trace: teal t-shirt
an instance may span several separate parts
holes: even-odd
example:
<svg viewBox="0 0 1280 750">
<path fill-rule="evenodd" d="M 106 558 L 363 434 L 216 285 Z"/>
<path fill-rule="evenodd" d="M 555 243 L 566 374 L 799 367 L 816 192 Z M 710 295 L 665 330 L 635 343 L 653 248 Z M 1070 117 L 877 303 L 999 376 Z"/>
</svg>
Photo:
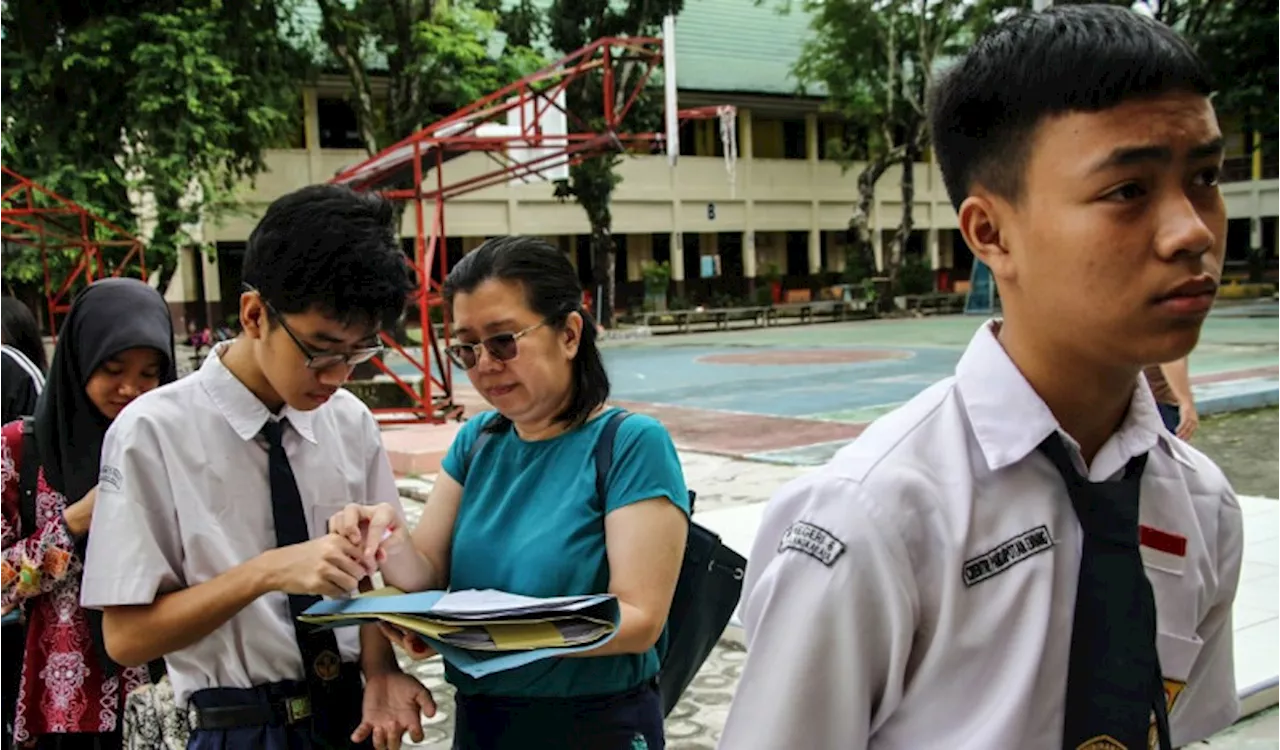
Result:
<svg viewBox="0 0 1280 750">
<path fill-rule="evenodd" d="M 649 498 L 665 497 L 688 513 L 689 501 L 677 453 L 666 429 L 652 417 L 633 413 L 620 424 L 615 437 L 605 499 L 597 499 L 594 451 L 599 436 L 614 409 L 609 409 L 580 427 L 545 441 L 523 441 L 513 429 L 493 435 L 466 467 L 466 458 L 481 431 L 497 414 L 492 411 L 470 420 L 461 429 L 443 461 L 442 469 L 465 487 L 452 537 L 450 589 L 494 589 L 528 596 L 543 597 L 607 592 L 609 579 L 604 526 L 605 514 Z M 464 695 L 486 694 L 519 697 L 562 697 L 609 694 L 626 690 L 657 674 L 659 663 L 655 648 L 643 654 L 584 658 L 551 658 L 475 680 L 445 665 L 447 679 Z"/>
</svg>

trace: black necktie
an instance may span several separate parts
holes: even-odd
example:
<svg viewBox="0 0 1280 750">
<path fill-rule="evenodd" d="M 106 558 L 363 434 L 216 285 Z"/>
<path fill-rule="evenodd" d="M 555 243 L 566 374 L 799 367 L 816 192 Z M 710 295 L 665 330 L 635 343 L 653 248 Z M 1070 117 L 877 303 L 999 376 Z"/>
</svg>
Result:
<svg viewBox="0 0 1280 750">
<path fill-rule="evenodd" d="M 1093 484 L 1078 473 L 1060 434 L 1056 432 L 1040 445 L 1040 450 L 1052 461 L 1064 480 L 1082 530 L 1083 539 L 1070 654 L 1063 743 L 1064 750 L 1137 750 L 1149 747 L 1153 711 L 1161 747 L 1168 749 L 1169 736 L 1162 676 L 1156 644 L 1156 608 L 1152 589 L 1146 575 L 1139 549 L 1139 501 L 1141 477 L 1147 458 L 1146 453 L 1130 460 L 1121 480 Z"/>
<path fill-rule="evenodd" d="M 316 630 L 298 620 L 299 615 L 319 600 L 319 596 L 290 594 L 289 599 L 290 614 L 304 663 L 307 686 L 311 696 L 313 721 L 318 724 L 333 716 L 326 708 L 337 696 L 342 668 L 336 637 L 332 630 Z M 268 463 L 272 505 L 277 547 L 299 544 L 310 540 L 306 516 L 300 493 L 282 442 L 283 422 L 268 420 L 261 431 L 268 443 Z"/>
</svg>

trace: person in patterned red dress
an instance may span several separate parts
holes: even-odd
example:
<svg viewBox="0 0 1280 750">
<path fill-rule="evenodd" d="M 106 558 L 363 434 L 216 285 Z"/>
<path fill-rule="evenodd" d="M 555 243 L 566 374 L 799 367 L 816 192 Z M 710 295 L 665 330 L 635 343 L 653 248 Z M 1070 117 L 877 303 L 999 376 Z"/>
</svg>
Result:
<svg viewBox="0 0 1280 750">
<path fill-rule="evenodd" d="M 61 331 L 47 383 L 36 406 L 32 434 L 24 436 L 24 422 L 15 420 L 0 429 L 0 446 L 3 554 L 1 604 L 5 612 L 21 606 L 28 624 L 13 736 L 20 746 L 46 748 L 120 748 L 120 715 L 128 691 L 149 679 L 146 667 L 122 669 L 108 659 L 102 646 L 100 617 L 79 607 L 83 555 L 95 503 L 102 440 L 111 421 L 138 395 L 176 379 L 171 319 L 162 295 L 144 283 L 133 279 L 109 279 L 93 283 L 76 299 Z M 23 473 L 37 471 L 31 528 L 23 528 L 22 496 L 31 483 L 22 481 Z"/>
</svg>

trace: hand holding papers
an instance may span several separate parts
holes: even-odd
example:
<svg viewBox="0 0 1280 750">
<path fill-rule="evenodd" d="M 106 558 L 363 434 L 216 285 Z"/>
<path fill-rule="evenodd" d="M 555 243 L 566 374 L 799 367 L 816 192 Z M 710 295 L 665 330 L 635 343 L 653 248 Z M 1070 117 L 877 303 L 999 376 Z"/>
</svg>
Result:
<svg viewBox="0 0 1280 750">
<path fill-rule="evenodd" d="M 610 640 L 616 633 L 620 617 L 616 598 L 608 594 L 546 598 L 528 597 L 491 590 L 435 591 L 408 594 L 386 587 L 352 599 L 321 601 L 299 616 L 302 621 L 329 628 L 382 621 L 422 636 L 454 667 L 475 678 L 513 668 L 542 659 L 594 648 Z"/>
</svg>

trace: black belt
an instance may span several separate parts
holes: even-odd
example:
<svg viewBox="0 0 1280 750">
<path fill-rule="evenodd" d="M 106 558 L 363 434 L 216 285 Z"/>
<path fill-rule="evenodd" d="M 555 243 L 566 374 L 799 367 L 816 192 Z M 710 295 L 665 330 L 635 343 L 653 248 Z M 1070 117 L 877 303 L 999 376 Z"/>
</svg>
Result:
<svg viewBox="0 0 1280 750">
<path fill-rule="evenodd" d="M 268 704 L 257 703 L 238 706 L 219 706 L 202 708 L 191 705 L 187 711 L 191 730 L 225 730 L 246 727 L 274 725 L 279 726 L 287 726 L 309 719 L 312 713 L 310 699 L 305 693 L 272 701 Z"/>
</svg>

